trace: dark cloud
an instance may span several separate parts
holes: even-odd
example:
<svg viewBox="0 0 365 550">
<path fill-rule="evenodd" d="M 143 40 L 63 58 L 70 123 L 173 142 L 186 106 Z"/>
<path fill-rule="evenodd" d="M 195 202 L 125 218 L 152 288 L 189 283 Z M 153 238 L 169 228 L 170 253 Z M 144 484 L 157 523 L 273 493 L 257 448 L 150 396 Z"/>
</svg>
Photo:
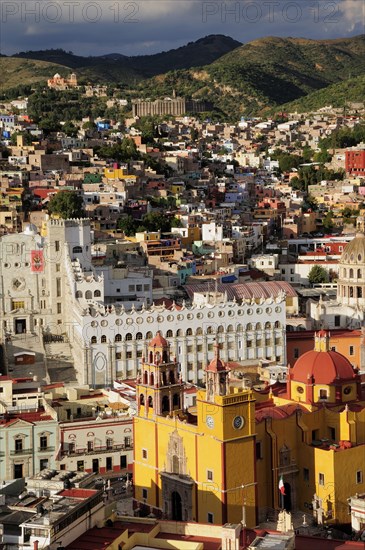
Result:
<svg viewBox="0 0 365 550">
<path fill-rule="evenodd" d="M 88 0 L 10 0 L 1 2 L 1 52 L 10 55 L 15 52 L 59 47 L 84 55 L 97 55 L 112 52 L 118 52 L 130 55 L 153 53 L 178 47 L 208 34 L 225 34 L 243 42 L 270 35 L 281 36 L 291 36 L 320 39 L 348 36 L 364 33 L 363 14 L 363 2 L 356 0 L 319 1 L 299 0 L 290 1 L 272 0 L 230 0 L 224 1 L 168 0 L 134 0 L 130 1 Z"/>
</svg>

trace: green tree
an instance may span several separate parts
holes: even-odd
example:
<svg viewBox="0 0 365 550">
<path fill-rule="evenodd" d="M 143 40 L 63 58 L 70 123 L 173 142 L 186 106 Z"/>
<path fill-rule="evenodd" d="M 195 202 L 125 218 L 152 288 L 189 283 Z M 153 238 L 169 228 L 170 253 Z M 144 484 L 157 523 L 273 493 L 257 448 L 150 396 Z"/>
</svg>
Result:
<svg viewBox="0 0 365 550">
<path fill-rule="evenodd" d="M 52 197 L 48 205 L 48 212 L 51 214 L 55 214 L 60 216 L 64 219 L 75 218 L 80 218 L 84 217 L 83 202 L 82 196 L 78 192 L 74 191 L 60 191 Z"/>
<path fill-rule="evenodd" d="M 308 275 L 308 280 L 310 284 L 317 284 L 324 283 L 328 282 L 329 278 L 328 274 L 326 270 L 326 269 L 319 265 L 314 265 L 311 269 Z"/>
<path fill-rule="evenodd" d="M 117 224 L 117 228 L 121 230 L 125 235 L 126 236 L 131 236 L 135 234 L 137 226 L 136 222 L 131 215 L 126 215 L 128 216 L 121 217 L 118 219 Z"/>
<path fill-rule="evenodd" d="M 328 211 L 322 223 L 324 229 L 330 231 L 332 230 L 334 225 L 333 222 L 333 218 L 334 216 L 332 210 Z"/>
</svg>

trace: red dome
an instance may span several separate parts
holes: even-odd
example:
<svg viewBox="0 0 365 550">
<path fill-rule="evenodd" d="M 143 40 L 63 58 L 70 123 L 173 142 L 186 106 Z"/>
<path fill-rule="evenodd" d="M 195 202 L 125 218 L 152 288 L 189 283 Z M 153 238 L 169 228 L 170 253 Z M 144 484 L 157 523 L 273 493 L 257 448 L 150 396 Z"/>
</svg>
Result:
<svg viewBox="0 0 365 550">
<path fill-rule="evenodd" d="M 225 371 L 229 370 L 226 366 L 224 362 L 220 359 L 219 352 L 219 344 L 215 344 L 215 356 L 211 361 L 206 369 L 206 371 L 214 372 Z"/>
<path fill-rule="evenodd" d="M 157 335 L 150 341 L 149 346 L 154 347 L 154 346 L 161 347 L 168 347 L 168 343 L 166 339 L 162 337 L 161 331 L 159 331 L 155 334 Z"/>
<path fill-rule="evenodd" d="M 227 370 L 223 361 L 218 358 L 219 357 L 214 357 L 211 361 L 206 369 L 206 371 L 217 372 L 221 371 L 225 371 Z"/>
<path fill-rule="evenodd" d="M 309 377 L 313 376 L 315 384 L 331 384 L 339 380 L 350 380 L 356 378 L 356 374 L 351 364 L 346 357 L 335 351 L 317 351 L 313 350 L 305 353 L 297 360 L 292 370 L 291 375 L 292 380 L 303 383 L 307 383 Z"/>
</svg>

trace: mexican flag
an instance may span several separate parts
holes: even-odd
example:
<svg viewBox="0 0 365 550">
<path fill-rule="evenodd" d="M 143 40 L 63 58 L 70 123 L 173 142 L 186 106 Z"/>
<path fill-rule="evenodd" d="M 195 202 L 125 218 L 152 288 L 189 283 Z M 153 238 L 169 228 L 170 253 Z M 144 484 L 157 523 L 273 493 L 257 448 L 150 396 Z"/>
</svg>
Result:
<svg viewBox="0 0 365 550">
<path fill-rule="evenodd" d="M 281 492 L 281 494 L 285 496 L 285 488 L 283 480 L 283 478 L 284 477 L 280 476 L 279 483 L 278 487 L 280 492 Z"/>
</svg>

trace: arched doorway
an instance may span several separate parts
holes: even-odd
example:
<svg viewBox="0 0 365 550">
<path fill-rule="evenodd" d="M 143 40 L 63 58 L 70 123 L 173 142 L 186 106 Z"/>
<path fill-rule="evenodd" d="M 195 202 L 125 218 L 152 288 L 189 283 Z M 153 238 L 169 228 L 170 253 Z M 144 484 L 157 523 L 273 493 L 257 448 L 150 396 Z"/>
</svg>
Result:
<svg viewBox="0 0 365 550">
<path fill-rule="evenodd" d="M 172 513 L 172 520 L 178 521 L 182 521 L 182 505 L 181 498 L 180 494 L 176 491 L 173 491 L 171 495 Z"/>
<path fill-rule="evenodd" d="M 291 485 L 288 483 L 286 482 L 284 483 L 285 493 L 283 497 L 283 507 L 287 512 L 291 511 L 292 507 L 291 496 Z"/>
</svg>

